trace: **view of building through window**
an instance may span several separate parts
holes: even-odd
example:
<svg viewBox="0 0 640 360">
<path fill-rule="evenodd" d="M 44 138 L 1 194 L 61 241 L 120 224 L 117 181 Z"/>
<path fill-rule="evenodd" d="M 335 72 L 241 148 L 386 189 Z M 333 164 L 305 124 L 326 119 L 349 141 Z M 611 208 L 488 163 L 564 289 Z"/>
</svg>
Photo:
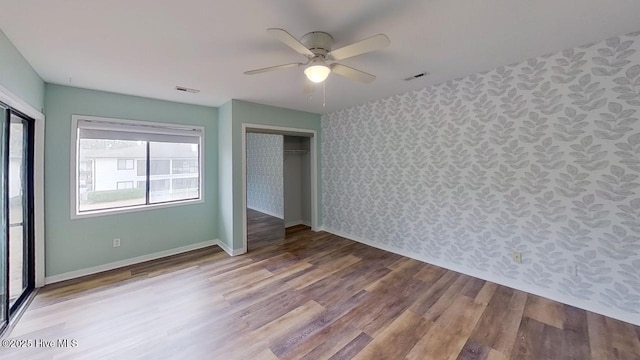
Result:
<svg viewBox="0 0 640 360">
<path fill-rule="evenodd" d="M 123 140 L 87 139 L 81 138 L 79 142 L 78 161 L 78 194 L 79 212 L 167 202 L 199 198 L 199 145 L 187 143 L 153 142 Z M 147 158 L 150 162 L 147 169 Z M 147 185 L 149 188 L 147 200 Z"/>
</svg>

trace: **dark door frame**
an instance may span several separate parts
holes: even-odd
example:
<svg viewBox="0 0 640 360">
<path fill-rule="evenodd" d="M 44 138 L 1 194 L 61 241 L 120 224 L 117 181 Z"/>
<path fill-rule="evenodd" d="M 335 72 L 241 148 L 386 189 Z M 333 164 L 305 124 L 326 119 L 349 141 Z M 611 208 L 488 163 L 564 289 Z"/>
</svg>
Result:
<svg viewBox="0 0 640 360">
<path fill-rule="evenodd" d="M 6 158 L 4 165 L 4 171 L 6 175 L 2 180 L 3 189 L 5 197 L 2 206 L 4 210 L 0 216 L 4 216 L 6 221 L 5 238 L 6 259 L 5 264 L 5 294 L 4 299 L 0 299 L 5 304 L 4 308 L 6 321 L 0 325 L 0 334 L 4 333 L 14 314 L 29 297 L 35 287 L 35 225 L 34 218 L 35 208 L 34 187 L 35 147 L 35 130 L 36 120 L 29 116 L 1 102 L 1 111 L 5 111 L 6 119 L 3 124 L 4 145 L 3 154 Z M 27 145 L 23 149 L 23 156 L 26 164 L 24 182 L 22 205 L 23 216 L 22 220 L 23 228 L 23 243 L 26 250 L 23 254 L 23 277 L 26 281 L 25 288 L 13 304 L 9 307 L 9 269 L 10 239 L 9 234 L 11 225 L 9 221 L 9 181 L 8 183 L 10 160 L 9 150 L 10 146 L 10 126 L 14 118 L 18 118 L 25 127 L 23 144 Z"/>
</svg>

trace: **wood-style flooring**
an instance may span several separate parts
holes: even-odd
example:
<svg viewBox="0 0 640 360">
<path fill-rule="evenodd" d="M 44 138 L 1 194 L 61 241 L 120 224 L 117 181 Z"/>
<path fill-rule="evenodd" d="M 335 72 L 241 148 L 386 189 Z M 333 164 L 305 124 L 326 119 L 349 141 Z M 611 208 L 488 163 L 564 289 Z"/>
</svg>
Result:
<svg viewBox="0 0 640 360">
<path fill-rule="evenodd" d="M 72 348 L 0 349 L 0 358 L 23 359 L 375 359 L 640 359 L 640 328 L 626 323 L 377 249 L 323 232 L 314 233 L 301 227 L 291 229 L 287 238 L 266 244 L 242 256 L 230 257 L 215 247 L 208 248 L 44 287 L 9 337 L 22 339 L 77 340 L 77 346 Z"/>
<path fill-rule="evenodd" d="M 249 251 L 274 242 L 285 238 L 285 231 L 284 220 L 263 213 L 252 209 L 247 209 L 247 243 Z"/>
</svg>

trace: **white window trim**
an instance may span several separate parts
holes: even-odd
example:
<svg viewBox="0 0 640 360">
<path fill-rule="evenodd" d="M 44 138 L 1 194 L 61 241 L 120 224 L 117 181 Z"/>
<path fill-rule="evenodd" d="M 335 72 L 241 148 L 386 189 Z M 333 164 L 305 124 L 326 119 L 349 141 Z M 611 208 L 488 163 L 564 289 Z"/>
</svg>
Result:
<svg viewBox="0 0 640 360">
<path fill-rule="evenodd" d="M 180 206 L 200 204 L 205 202 L 205 171 L 204 167 L 205 161 L 205 127 L 201 126 L 158 122 L 143 121 L 113 118 L 79 115 L 72 115 L 71 122 L 70 171 L 70 217 L 72 220 L 144 211 Z M 196 129 L 200 130 L 201 134 L 199 150 L 199 170 L 200 174 L 199 183 L 199 198 L 175 201 L 166 203 L 138 205 L 127 207 L 112 209 L 107 209 L 78 212 L 79 205 L 77 194 L 78 168 L 77 164 L 78 142 L 78 120 L 88 120 L 120 123 L 128 125 L 142 125 L 163 127 Z"/>
</svg>

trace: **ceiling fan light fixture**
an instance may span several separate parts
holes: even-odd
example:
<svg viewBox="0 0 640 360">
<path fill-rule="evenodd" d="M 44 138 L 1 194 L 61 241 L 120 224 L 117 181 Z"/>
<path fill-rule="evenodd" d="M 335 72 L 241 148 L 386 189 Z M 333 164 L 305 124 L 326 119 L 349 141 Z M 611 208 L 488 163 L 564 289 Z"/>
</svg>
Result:
<svg viewBox="0 0 640 360">
<path fill-rule="evenodd" d="M 317 64 L 312 64 L 305 69 L 304 72 L 308 79 L 312 82 L 317 83 L 321 83 L 326 80 L 331 71 L 329 67 L 323 64 L 319 64 L 315 63 Z"/>
<path fill-rule="evenodd" d="M 378 34 L 373 36 L 342 47 L 338 49 L 332 50 L 333 38 L 330 34 L 320 31 L 313 31 L 306 34 L 299 40 L 285 30 L 277 28 L 270 28 L 266 31 L 280 41 L 298 53 L 310 60 L 305 64 L 301 63 L 292 63 L 245 71 L 244 74 L 251 75 L 305 65 L 304 74 L 311 83 L 323 83 L 331 73 L 364 83 L 370 83 L 375 80 L 375 76 L 354 68 L 333 61 L 341 60 L 382 49 L 388 46 L 390 42 L 389 38 L 383 34 Z M 330 61 L 330 66 L 326 63 Z"/>
</svg>

